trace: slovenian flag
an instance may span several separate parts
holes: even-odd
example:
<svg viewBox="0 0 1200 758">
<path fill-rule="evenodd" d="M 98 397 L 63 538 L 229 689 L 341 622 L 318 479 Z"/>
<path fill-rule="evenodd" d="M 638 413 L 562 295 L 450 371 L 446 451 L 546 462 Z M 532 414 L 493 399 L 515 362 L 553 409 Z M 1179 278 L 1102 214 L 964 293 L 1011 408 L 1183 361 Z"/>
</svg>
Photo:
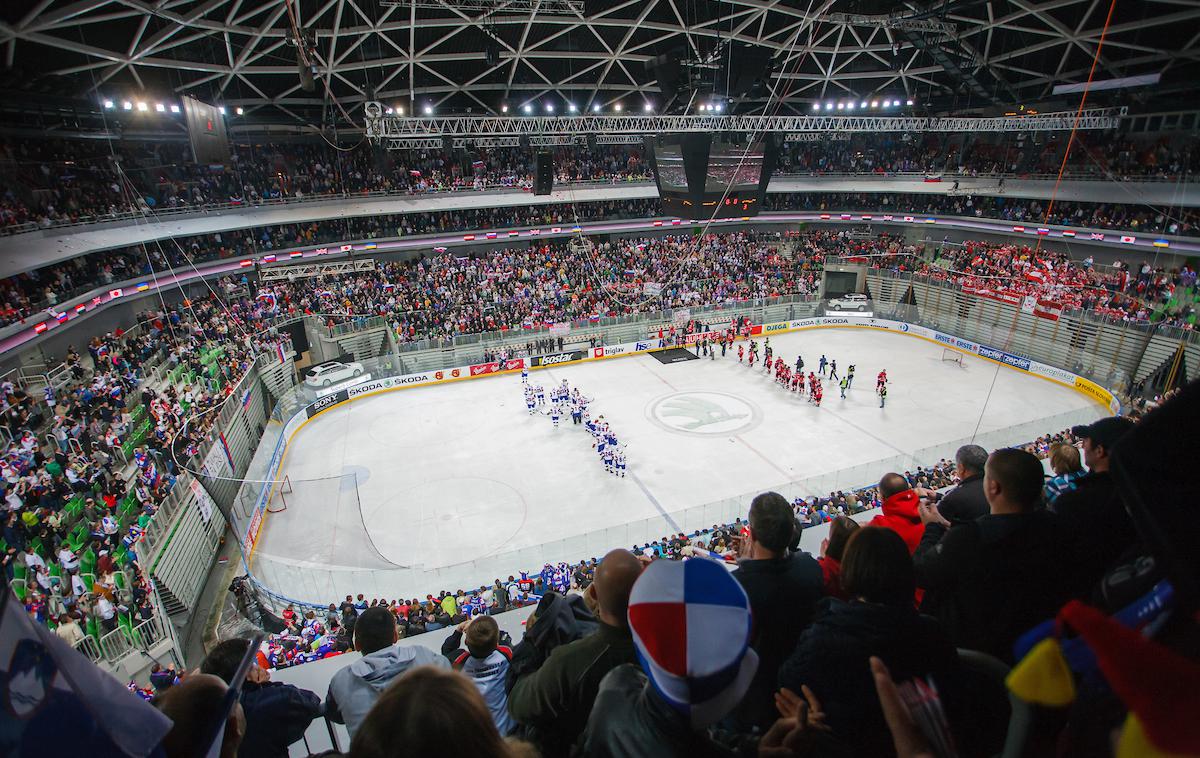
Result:
<svg viewBox="0 0 1200 758">
<path fill-rule="evenodd" d="M 1122 243 L 1128 244 L 1132 244 L 1136 242 L 1136 237 L 1132 236 L 1121 236 L 1120 241 Z"/>
<path fill-rule="evenodd" d="M 142 292 L 150 290 L 150 285 L 144 282 L 136 285 L 135 290 L 138 292 Z"/>
<path fill-rule="evenodd" d="M 1044 236 L 1049 234 L 1050 230 L 1047 228 L 1037 228 L 1036 233 L 1040 236 Z"/>
<path fill-rule="evenodd" d="M 589 322 L 596 323 L 600 321 L 600 314 L 592 314 L 588 316 Z"/>
</svg>

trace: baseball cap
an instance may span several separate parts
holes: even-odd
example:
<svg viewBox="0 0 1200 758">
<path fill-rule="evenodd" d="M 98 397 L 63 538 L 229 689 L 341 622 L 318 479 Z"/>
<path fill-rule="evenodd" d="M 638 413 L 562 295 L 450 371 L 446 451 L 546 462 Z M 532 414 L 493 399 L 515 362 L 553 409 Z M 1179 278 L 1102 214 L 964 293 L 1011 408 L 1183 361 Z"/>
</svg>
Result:
<svg viewBox="0 0 1200 758">
<path fill-rule="evenodd" d="M 1123 436 L 1134 427 L 1134 422 L 1127 417 L 1117 416 L 1102 418 L 1088 425 L 1073 426 L 1070 432 L 1078 438 L 1090 439 L 1093 444 L 1109 449 Z"/>
<path fill-rule="evenodd" d="M 686 718 L 694 729 L 703 729 L 719 721 L 741 701 L 758 667 L 758 656 L 748 645 L 751 628 L 751 613 L 747 594 L 722 563 L 708 560 L 656 561 L 645 568 L 631 590 L 628 617 L 638 659 L 656 692 L 667 704 Z"/>
</svg>

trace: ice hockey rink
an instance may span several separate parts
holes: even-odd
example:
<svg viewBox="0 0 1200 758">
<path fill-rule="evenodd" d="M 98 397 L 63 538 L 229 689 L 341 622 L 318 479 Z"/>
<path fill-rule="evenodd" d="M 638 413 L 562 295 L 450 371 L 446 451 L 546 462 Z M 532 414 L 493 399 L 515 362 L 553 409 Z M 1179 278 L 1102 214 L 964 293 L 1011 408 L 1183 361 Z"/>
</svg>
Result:
<svg viewBox="0 0 1200 758">
<path fill-rule="evenodd" d="M 827 379 L 821 408 L 780 387 L 760 369 L 739 364 L 735 353 L 666 365 L 649 353 L 530 371 L 530 380 L 548 388 L 564 379 L 592 399 L 590 414 L 605 417 L 627 449 L 628 471 L 624 479 L 607 474 L 586 432 L 566 415 L 556 429 L 548 416 L 527 414 L 518 373 L 366 396 L 319 414 L 302 428 L 288 447 L 281 473 L 294 483 L 287 510 L 267 516 L 252 567 L 263 583 L 290 597 L 323 602 L 347 593 L 409 597 L 479 585 L 549 561 L 578 559 L 713 523 L 721 516 L 744 515 L 753 494 L 775 488 L 790 497 L 865 486 L 890 469 L 937 461 L 974 436 L 988 448 L 1015 443 L 1106 415 L 1103 408 L 1069 388 L 971 355 L 961 364 L 943 360 L 942 346 L 907 335 L 863 329 L 816 329 L 771 337 L 776 354 L 794 365 L 798 353 L 814 371 L 822 354 L 837 361 L 841 373 L 853 362 L 857 374 L 845 400 Z M 874 377 L 886 368 L 889 391 L 886 407 L 880 409 Z"/>
</svg>

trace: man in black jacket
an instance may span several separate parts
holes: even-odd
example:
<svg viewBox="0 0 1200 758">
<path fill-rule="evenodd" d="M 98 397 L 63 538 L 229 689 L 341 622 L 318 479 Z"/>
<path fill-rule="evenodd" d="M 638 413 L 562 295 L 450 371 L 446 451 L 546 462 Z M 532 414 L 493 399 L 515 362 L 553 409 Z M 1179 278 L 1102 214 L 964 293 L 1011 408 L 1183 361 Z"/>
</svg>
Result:
<svg viewBox="0 0 1200 758">
<path fill-rule="evenodd" d="M 958 486 L 943 495 L 923 487 L 916 488 L 917 494 L 926 500 L 931 500 L 937 504 L 940 515 L 952 524 L 969 522 L 989 513 L 989 505 L 983 490 L 984 467 L 988 457 L 987 450 L 978 445 L 970 444 L 959 448 L 955 453 L 956 473 L 959 480 Z"/>
<path fill-rule="evenodd" d="M 750 688 L 732 715 L 742 729 L 756 726 L 766 731 L 777 718 L 774 702 L 777 672 L 785 659 L 792 653 L 801 633 L 811 622 L 817 603 L 824 594 L 823 572 L 814 558 L 805 552 L 788 553 L 795 528 L 795 519 L 788 501 L 777 493 L 769 492 L 755 497 L 750 506 L 748 535 L 740 542 L 738 568 L 733 574 L 748 595 L 753 619 L 750 646 L 758 655 L 760 663 Z"/>
<path fill-rule="evenodd" d="M 984 488 L 991 512 L 975 521 L 951 525 L 932 503 L 923 503 L 919 511 L 926 530 L 914 556 L 918 585 L 926 590 L 921 610 L 939 618 L 957 646 L 982 651 L 1012 663 L 1014 641 L 1029 628 L 1052 616 L 1070 595 L 1062 527 L 1056 516 L 1040 508 L 1043 478 L 1042 464 L 1034 455 L 1014 448 L 994 451 L 985 465 Z"/>
<path fill-rule="evenodd" d="M 1109 470 L 1112 448 L 1135 424 L 1128 417 L 1109 417 L 1100 419 L 1089 425 L 1073 427 L 1072 434 L 1082 439 L 1084 460 L 1089 470 L 1088 474 L 1077 480 L 1075 489 L 1056 498 L 1053 506 L 1071 540 L 1071 555 L 1077 578 L 1074 589 L 1077 595 L 1085 596 L 1135 543 L 1137 536 L 1134 525 L 1121 499 Z"/>
<path fill-rule="evenodd" d="M 240 701 L 245 712 L 245 734 L 237 754 L 246 758 L 287 757 L 289 745 L 302 739 L 310 722 L 322 714 L 321 698 L 313 692 L 290 685 L 270 681 L 268 672 L 256 665 L 251 665 L 244 684 Z M 202 673 L 216 675 L 229 685 L 246 651 L 249 639 L 231 639 L 218 643 L 199 666 Z"/>
</svg>

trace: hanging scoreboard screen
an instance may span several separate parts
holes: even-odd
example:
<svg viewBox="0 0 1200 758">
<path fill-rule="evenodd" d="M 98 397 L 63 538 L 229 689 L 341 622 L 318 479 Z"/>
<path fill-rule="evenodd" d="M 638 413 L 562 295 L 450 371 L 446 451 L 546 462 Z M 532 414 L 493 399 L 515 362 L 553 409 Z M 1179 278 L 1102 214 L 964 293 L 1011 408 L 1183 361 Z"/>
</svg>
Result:
<svg viewBox="0 0 1200 758">
<path fill-rule="evenodd" d="M 646 137 L 646 153 L 650 158 L 664 214 L 692 220 L 753 216 L 759 213 L 778 152 L 771 138 L 755 141 L 743 135 L 722 137 L 708 134 L 681 134 Z"/>
</svg>

